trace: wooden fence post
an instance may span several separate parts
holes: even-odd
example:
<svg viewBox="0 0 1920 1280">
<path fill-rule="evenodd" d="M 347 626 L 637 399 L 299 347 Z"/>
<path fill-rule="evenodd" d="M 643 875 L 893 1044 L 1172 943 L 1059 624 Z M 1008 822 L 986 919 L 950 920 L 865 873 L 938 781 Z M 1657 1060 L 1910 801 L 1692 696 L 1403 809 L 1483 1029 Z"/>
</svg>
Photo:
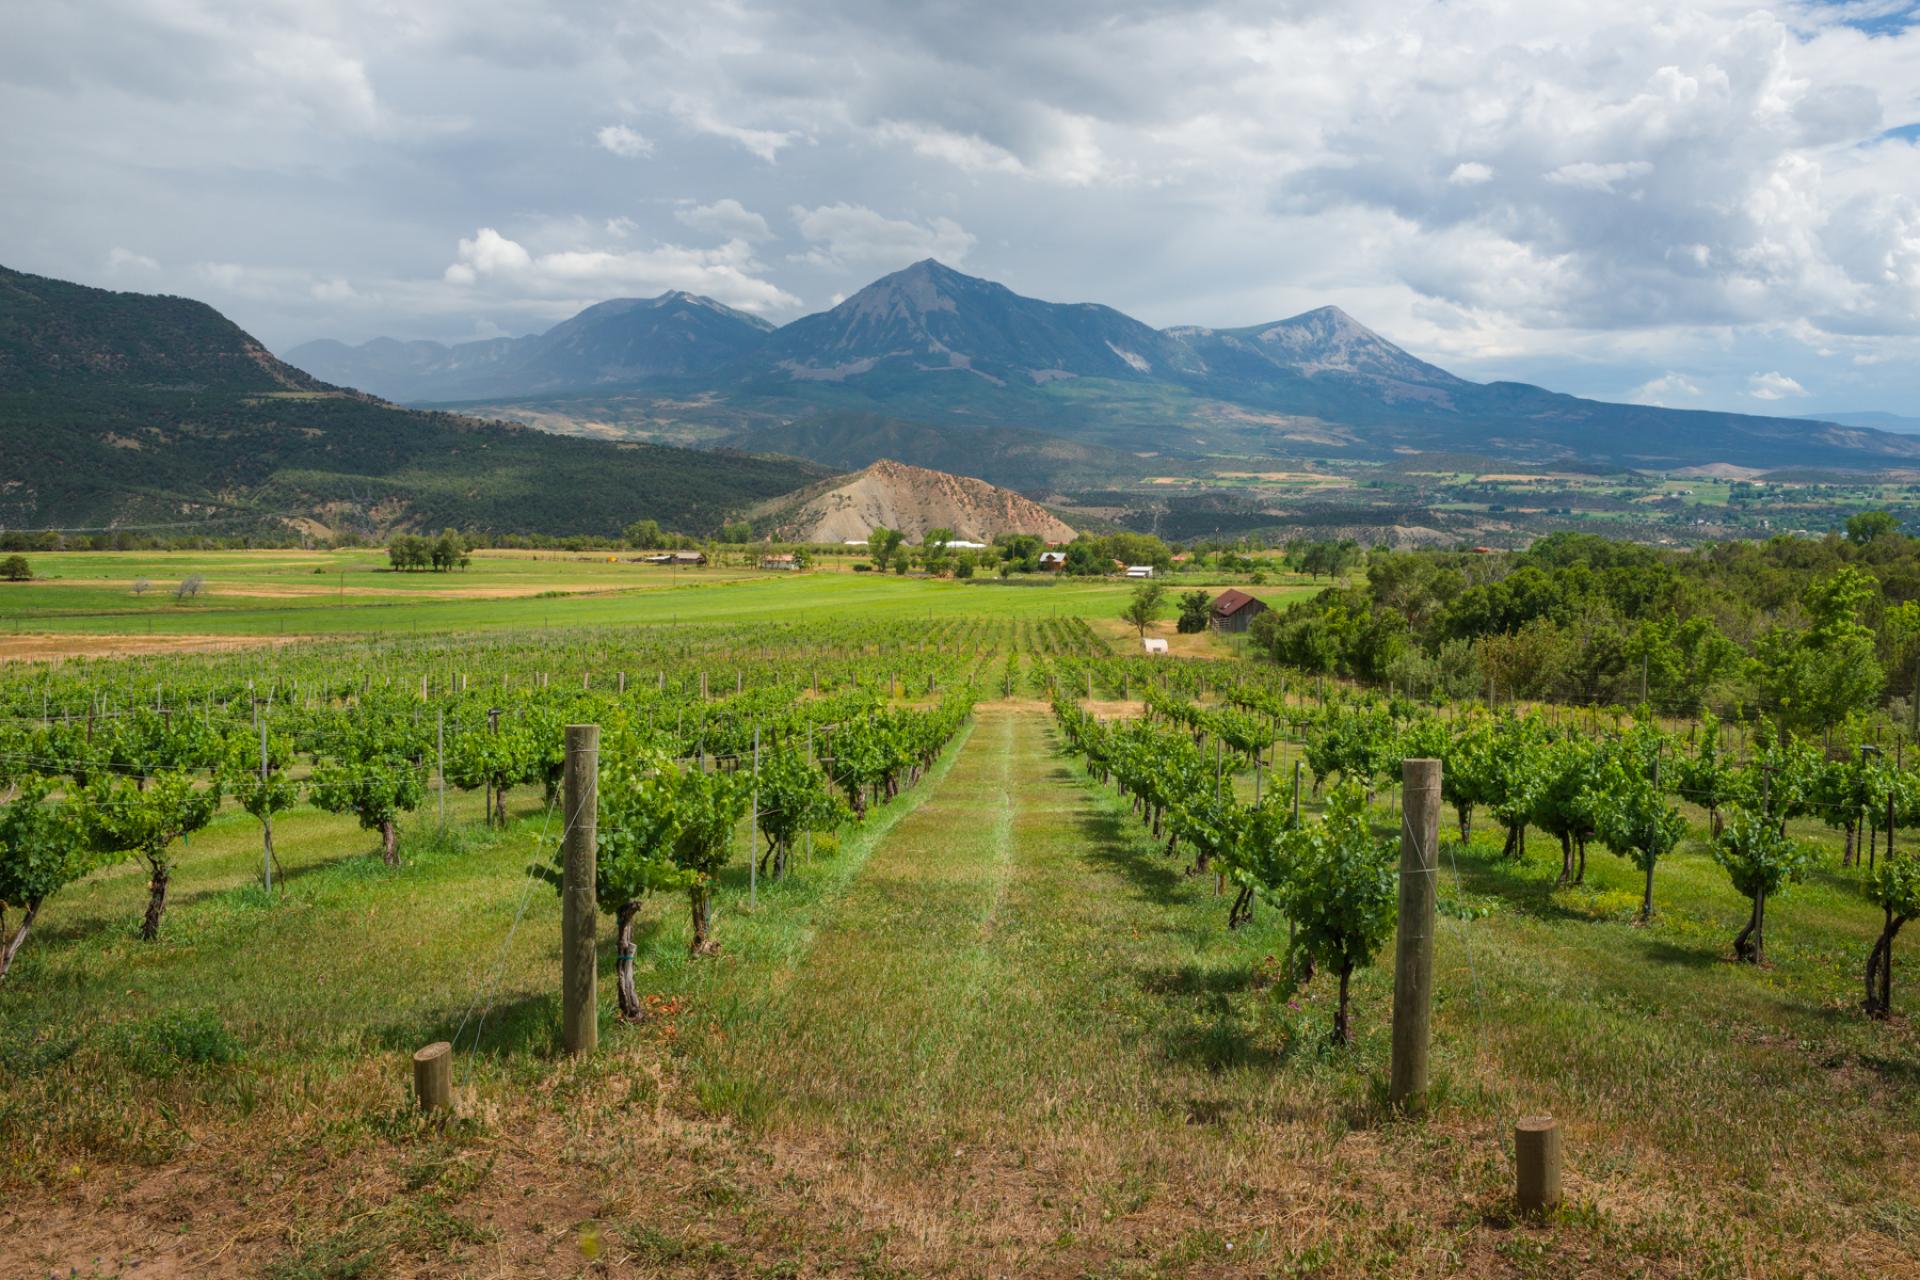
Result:
<svg viewBox="0 0 1920 1280">
<path fill-rule="evenodd" d="M 429 1045 L 417 1051 L 413 1056 L 414 1088 L 419 1107 L 422 1111 L 431 1112 L 451 1106 L 452 1098 L 451 1072 L 451 1044 L 442 1040 Z"/>
<path fill-rule="evenodd" d="M 1561 1202 L 1561 1139 L 1557 1122 L 1549 1116 L 1535 1116 L 1520 1119 L 1515 1127 L 1516 1199 L 1520 1211 L 1531 1213 L 1553 1208 Z"/>
<path fill-rule="evenodd" d="M 1428 1075 L 1438 824 L 1441 795 L 1441 761 L 1434 759 L 1408 759 L 1403 762 L 1404 806 L 1401 833 L 1389 1103 L 1416 1106 L 1424 1104 Z"/>
<path fill-rule="evenodd" d="M 596 892 L 597 764 L 599 725 L 568 725 L 565 732 L 563 833 L 562 938 L 563 976 L 563 1040 L 568 1054 L 581 1057 L 597 1048 L 597 1017 Z"/>
</svg>

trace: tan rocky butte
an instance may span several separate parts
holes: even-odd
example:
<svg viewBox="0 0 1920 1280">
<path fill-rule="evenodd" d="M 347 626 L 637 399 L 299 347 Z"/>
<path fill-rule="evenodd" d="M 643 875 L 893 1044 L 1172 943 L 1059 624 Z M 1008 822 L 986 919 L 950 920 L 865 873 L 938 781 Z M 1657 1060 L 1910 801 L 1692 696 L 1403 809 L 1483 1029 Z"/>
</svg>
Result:
<svg viewBox="0 0 1920 1280">
<path fill-rule="evenodd" d="M 945 527 L 959 539 L 986 543 L 1002 533 L 1029 533 L 1051 542 L 1072 540 L 1076 531 L 1034 502 L 1012 491 L 978 480 L 883 459 L 854 474 L 834 478 L 761 509 L 776 536 L 785 540 L 830 543 L 864 540 L 875 527 L 898 529 L 916 543 L 931 528 Z"/>
</svg>

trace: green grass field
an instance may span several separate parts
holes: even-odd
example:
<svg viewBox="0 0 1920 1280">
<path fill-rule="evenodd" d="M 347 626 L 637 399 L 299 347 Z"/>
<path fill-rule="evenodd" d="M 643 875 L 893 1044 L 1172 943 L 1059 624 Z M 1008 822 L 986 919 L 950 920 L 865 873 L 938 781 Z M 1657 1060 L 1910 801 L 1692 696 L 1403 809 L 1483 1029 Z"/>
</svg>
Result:
<svg viewBox="0 0 1920 1280">
<path fill-rule="evenodd" d="M 282 880 L 271 898 L 258 887 L 258 828 L 242 814 L 223 816 L 184 856 L 163 940 L 136 939 L 143 878 L 125 864 L 61 897 L 2 989 L 0 1275 L 389 1275 L 1696 1276 L 1913 1274 L 1919 1053 L 1908 1023 L 1870 1024 L 1853 1012 L 1857 971 L 1875 923 L 1850 880 L 1827 872 L 1773 905 L 1768 969 L 1725 963 L 1744 906 L 1696 844 L 1661 867 L 1655 923 L 1636 926 L 1637 873 L 1596 851 L 1584 889 L 1554 890 L 1552 857 L 1511 864 L 1489 842 L 1448 848 L 1440 889 L 1433 1113 L 1414 1122 L 1382 1108 L 1391 973 L 1369 968 L 1356 983 L 1357 1047 L 1327 1050 L 1328 979 L 1289 999 L 1276 979 L 1285 926 L 1266 916 L 1231 934 L 1212 879 L 1191 876 L 1061 753 L 1044 711 L 992 703 L 928 776 L 846 841 L 749 898 L 743 859 L 728 869 L 719 904 L 720 956 L 689 961 L 683 899 L 655 900 L 640 931 L 639 984 L 654 1014 L 636 1027 L 612 1019 L 610 929 L 602 929 L 602 1052 L 580 1064 L 558 1054 L 558 897 L 523 873 L 556 835 L 536 792 L 520 794 L 507 832 L 474 827 L 477 803 L 456 793 L 446 836 L 425 809 L 407 825 L 403 866 L 386 869 L 351 823 L 304 810 L 278 827 Z M 1569 1206 L 1546 1222 L 1511 1217 L 1508 1132 L 1516 1116 L 1546 1110 L 1566 1126 Z M 407 1054 L 457 1034 L 461 1119 L 441 1130 L 411 1111 Z"/>
<path fill-rule="evenodd" d="M 959 1277 L 1920 1276 L 1920 992 L 1902 936 L 1890 1022 L 1860 1016 L 1860 973 L 1879 922 L 1824 826 L 1795 827 L 1826 851 L 1821 869 L 1769 905 L 1767 967 L 1728 961 L 1746 907 L 1695 832 L 1658 870 L 1655 919 L 1638 924 L 1639 873 L 1595 846 L 1584 886 L 1556 888 L 1557 848 L 1537 832 L 1529 861 L 1504 860 L 1494 831 L 1442 845 L 1431 1109 L 1409 1118 L 1384 1106 L 1392 971 L 1376 965 L 1355 977 L 1356 1045 L 1327 1046 L 1335 989 L 1325 974 L 1294 992 L 1282 975 L 1288 928 L 1266 907 L 1236 932 L 1214 879 L 1191 874 L 1067 754 L 1032 686 L 1004 689 L 993 657 L 986 702 L 925 778 L 780 881 L 754 883 L 737 853 L 718 884 L 718 955 L 690 960 L 684 896 L 651 898 L 639 927 L 637 976 L 650 1016 L 633 1025 L 615 1018 L 611 921 L 601 921 L 601 1051 L 581 1062 L 560 1052 L 558 895 L 526 870 L 549 859 L 559 826 L 535 786 L 515 791 L 506 829 L 483 827 L 476 794 L 451 792 L 444 831 L 433 798 L 404 820 L 397 868 L 352 821 L 302 806 L 276 821 L 277 885 L 261 889 L 259 827 L 231 805 L 181 853 L 161 939 L 138 938 L 146 874 L 131 861 L 100 869 L 51 900 L 0 990 L 0 1277 Z M 499 630 L 542 646 L 616 627 L 820 618 L 1087 617 L 1093 644 L 1131 651 L 1120 582 L 958 583 L 827 571 L 796 578 L 726 568 L 682 575 L 580 557 L 482 556 L 466 576 L 393 575 L 370 553 L 34 557 L 45 582 L 0 589 L 34 654 L 156 637 Z M 1544 1220 L 1514 1216 L 1510 1132 L 1517 1117 L 1547 1111 L 1565 1128 L 1567 1205 Z M 423 1122 L 411 1103 L 409 1054 L 441 1038 L 456 1041 L 456 1117 Z M 210 589 L 190 604 L 126 591 L 132 577 L 167 584 L 195 571 Z M 1237 649 L 1215 636 L 1177 636 L 1175 654 L 1226 659 Z M 1381 836 L 1399 829 L 1390 792 L 1373 814 Z M 1259 589 L 1270 602 L 1316 588 L 1292 582 Z"/>
<path fill-rule="evenodd" d="M 608 553 L 479 553 L 468 570 L 446 574 L 390 571 L 383 552 L 55 553 L 29 557 L 37 579 L 26 583 L 0 583 L 0 642 L 8 635 L 53 634 L 267 637 L 668 624 L 851 614 L 889 617 L 978 615 L 987 617 L 1116 616 L 1132 585 L 1118 580 L 1078 581 L 1041 576 L 963 581 L 853 573 L 850 560 L 830 559 L 817 571 L 796 575 L 720 566 L 680 570 L 610 561 Z M 1289 578 L 1255 589 L 1276 605 L 1316 590 L 1310 580 Z M 1229 580 L 1178 574 L 1164 581 L 1170 592 Z M 197 597 L 177 600 L 174 588 L 194 574 L 205 580 Z M 136 595 L 132 584 L 145 580 L 151 588 Z"/>
</svg>

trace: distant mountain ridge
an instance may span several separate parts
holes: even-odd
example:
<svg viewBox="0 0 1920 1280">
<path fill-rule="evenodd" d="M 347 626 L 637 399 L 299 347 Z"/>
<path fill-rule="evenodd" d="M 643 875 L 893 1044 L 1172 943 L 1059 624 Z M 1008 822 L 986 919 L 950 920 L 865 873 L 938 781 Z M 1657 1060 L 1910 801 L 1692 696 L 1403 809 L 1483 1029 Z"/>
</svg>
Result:
<svg viewBox="0 0 1920 1280">
<path fill-rule="evenodd" d="M 407 528 L 560 534 L 611 533 L 644 516 L 685 532 L 712 532 L 739 509 L 814 481 L 826 471 L 793 459 L 581 440 L 446 413 L 409 410 L 327 384 L 278 360 L 217 310 L 190 299 L 101 290 L 0 268 L 0 529 L 87 530 L 152 527 L 236 534 L 296 528 L 321 535 L 343 529 L 370 536 Z"/>
<path fill-rule="evenodd" d="M 857 410 L 827 411 L 781 426 L 753 430 L 730 438 L 728 444 L 753 453 L 789 455 L 808 459 L 838 470 L 855 471 L 883 457 L 931 470 L 974 476 L 991 484 L 1030 493 L 1078 487 L 1099 487 L 1148 474 L 1148 464 L 1132 455 L 1103 446 L 1014 427 L 982 426 L 959 430 Z"/>
<path fill-rule="evenodd" d="M 595 307 L 541 336 L 471 351 L 467 372 L 436 368 L 419 383 L 495 401 L 622 385 L 671 400 L 690 396 L 791 422 L 827 411 L 858 411 L 931 424 L 940 432 L 1012 427 L 1127 452 L 1386 457 L 1407 452 L 1468 452 L 1519 463 L 1592 462 L 1643 469 L 1717 464 L 1865 468 L 1920 465 L 1920 440 L 1855 425 L 1595 402 L 1513 382 L 1477 384 L 1417 358 L 1332 306 L 1255 327 L 1155 329 L 1109 307 L 1035 300 L 929 259 L 882 277 L 831 308 L 775 329 L 687 294 L 646 301 L 663 319 L 626 300 Z M 378 347 L 381 358 L 416 360 L 414 347 Z M 325 362 L 310 370 L 354 381 Z"/>
<path fill-rule="evenodd" d="M 541 334 L 518 338 L 502 337 L 455 344 L 375 338 L 355 347 L 325 338 L 290 349 L 286 359 L 322 379 L 398 400 L 447 402 L 587 389 L 604 384 L 697 374 L 719 367 L 754 350 L 773 328 L 769 322 L 685 291 L 670 291 L 653 298 L 617 298 L 594 305 Z"/>
<path fill-rule="evenodd" d="M 1920 434 L 1920 417 L 1896 414 L 1883 411 L 1845 411 L 1830 413 L 1818 413 L 1799 415 L 1803 420 L 1834 423 L 1844 426 L 1864 427 L 1876 430 L 1904 434 Z"/>
</svg>

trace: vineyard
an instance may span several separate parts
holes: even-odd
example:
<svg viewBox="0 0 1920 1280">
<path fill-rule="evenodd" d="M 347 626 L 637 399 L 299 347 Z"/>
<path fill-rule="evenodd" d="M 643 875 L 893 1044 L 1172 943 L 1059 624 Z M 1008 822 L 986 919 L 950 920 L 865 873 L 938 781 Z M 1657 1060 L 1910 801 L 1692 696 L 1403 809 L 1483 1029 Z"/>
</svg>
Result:
<svg viewBox="0 0 1920 1280">
<path fill-rule="evenodd" d="M 1703 708 L 1423 700 L 1244 658 L 1192 662 L 1122 655 L 1081 617 L 937 613 L 319 640 L 278 648 L 0 668 L 0 1274 L 364 1275 L 603 1274 L 1897 1275 L 1920 1269 L 1913 1128 L 1920 1097 L 1906 926 L 1920 911 L 1920 765 L 1890 721 L 1862 719 L 1818 740 Z M 1442 761 L 1433 1105 L 1415 1118 L 1383 1102 L 1403 760 Z M 599 1053 L 579 1060 L 560 1050 L 558 968 L 565 727 L 598 725 Z M 1547 1110 L 1568 1129 L 1569 1203 L 1549 1219 L 1517 1220 L 1510 1205 L 1513 1120 Z M 406 1056 L 435 1039 L 453 1045 L 454 1118 L 420 1116 L 407 1091 Z"/>
</svg>

